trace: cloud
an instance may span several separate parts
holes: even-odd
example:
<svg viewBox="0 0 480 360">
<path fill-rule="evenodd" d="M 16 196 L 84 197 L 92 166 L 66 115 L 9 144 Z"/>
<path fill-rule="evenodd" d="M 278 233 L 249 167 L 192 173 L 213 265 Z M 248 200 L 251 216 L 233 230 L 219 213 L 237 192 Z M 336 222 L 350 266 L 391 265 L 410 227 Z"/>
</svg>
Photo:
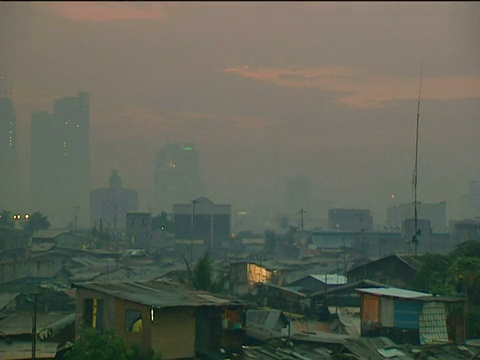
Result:
<svg viewBox="0 0 480 360">
<path fill-rule="evenodd" d="M 252 79 L 283 87 L 312 88 L 334 93 L 335 102 L 346 105 L 351 108 L 377 108 L 389 106 L 398 101 L 418 99 L 419 78 L 390 75 L 385 74 L 379 70 L 337 66 L 297 69 L 284 69 L 261 67 L 256 68 L 248 66 L 223 69 L 225 72 L 237 74 L 245 78 Z M 422 99 L 445 101 L 480 97 L 480 75 L 434 77 L 424 77 L 422 85 Z"/>
<path fill-rule="evenodd" d="M 48 10 L 56 16 L 61 18 L 79 21 L 94 22 L 98 22 L 120 20 L 126 20 L 163 19 L 165 16 L 165 4 L 154 2 L 65 2 L 52 2 L 44 4 Z"/>
</svg>

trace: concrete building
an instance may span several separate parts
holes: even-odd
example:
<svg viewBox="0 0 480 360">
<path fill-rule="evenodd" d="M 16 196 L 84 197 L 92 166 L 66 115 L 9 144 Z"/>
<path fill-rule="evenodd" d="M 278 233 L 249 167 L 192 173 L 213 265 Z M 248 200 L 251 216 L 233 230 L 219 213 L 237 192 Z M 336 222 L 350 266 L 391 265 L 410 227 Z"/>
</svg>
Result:
<svg viewBox="0 0 480 360">
<path fill-rule="evenodd" d="M 169 211 L 173 204 L 190 201 L 204 192 L 204 188 L 200 173 L 199 156 L 194 144 L 187 143 L 183 144 L 168 144 L 157 152 L 155 158 L 155 208 L 158 213 L 162 211 Z"/>
<path fill-rule="evenodd" d="M 60 227 L 70 226 L 74 229 L 78 226 L 86 226 L 89 222 L 90 160 L 90 113 L 89 94 L 80 91 L 76 96 L 67 97 L 54 101 L 53 114 L 45 111 L 36 112 L 31 115 L 31 201 L 32 209 L 48 216 L 49 220 L 53 226 Z"/>
<path fill-rule="evenodd" d="M 90 203 L 91 225 L 98 225 L 101 220 L 103 227 L 115 232 L 118 230 L 126 230 L 126 213 L 138 211 L 138 192 L 134 190 L 123 188 L 121 178 L 118 174 L 118 170 L 112 170 L 109 180 L 109 187 L 93 190 L 90 193 Z"/>
<path fill-rule="evenodd" d="M 173 214 L 175 225 L 175 234 L 177 238 L 190 239 L 203 239 L 209 248 L 221 248 L 222 241 L 229 239 L 231 235 L 231 205 L 220 204 L 215 204 L 206 197 L 201 197 L 188 204 L 173 204 Z"/>
<path fill-rule="evenodd" d="M 19 163 L 17 145 L 16 114 L 12 100 L 4 95 L 0 88 L 0 170 L 1 174 L 0 179 L 0 210 L 8 210 L 12 212 L 19 211 Z"/>
<path fill-rule="evenodd" d="M 480 181 L 470 181 L 468 184 L 468 194 L 462 196 L 461 199 L 460 206 L 461 216 L 464 218 L 469 218 L 480 217 Z"/>
<path fill-rule="evenodd" d="M 126 213 L 126 248 L 135 249 L 149 249 L 152 235 L 152 220 L 151 213 L 139 212 L 133 213 Z"/>
<path fill-rule="evenodd" d="M 448 230 L 446 218 L 446 202 L 432 203 L 427 203 L 417 202 L 417 215 L 418 219 L 430 220 L 433 232 L 447 232 Z M 391 206 L 387 208 L 387 225 L 401 228 L 406 219 L 414 218 L 414 203 L 412 202 L 398 205 L 399 206 Z"/>
<path fill-rule="evenodd" d="M 336 208 L 334 209 L 330 209 L 328 213 L 328 230 L 345 231 L 373 231 L 373 217 L 371 214 L 369 209 L 340 209 Z"/>
</svg>

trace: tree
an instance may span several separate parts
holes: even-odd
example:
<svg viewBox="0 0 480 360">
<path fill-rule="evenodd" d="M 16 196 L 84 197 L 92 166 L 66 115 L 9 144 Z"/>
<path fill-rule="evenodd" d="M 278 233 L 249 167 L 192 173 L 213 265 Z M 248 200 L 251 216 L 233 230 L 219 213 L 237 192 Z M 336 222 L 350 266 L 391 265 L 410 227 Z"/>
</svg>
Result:
<svg viewBox="0 0 480 360">
<path fill-rule="evenodd" d="M 420 257 L 424 265 L 414 278 L 410 284 L 415 290 L 426 291 L 440 295 L 448 295 L 466 298 L 468 311 L 467 315 L 469 327 L 469 337 L 476 338 L 480 336 L 480 324 L 477 319 L 480 313 L 480 243 L 472 241 L 467 241 L 459 244 L 449 254 L 445 256 L 437 254 L 427 254 Z"/>
<path fill-rule="evenodd" d="M 14 226 L 14 221 L 11 212 L 7 210 L 3 210 L 0 214 L 0 226 L 10 227 L 13 228 Z"/>
<path fill-rule="evenodd" d="M 195 289 L 208 291 L 216 293 L 221 292 L 224 288 L 225 284 L 229 278 L 229 274 L 228 273 L 223 276 L 219 278 L 215 278 L 213 274 L 213 261 L 210 256 L 208 252 L 198 260 L 193 270 L 192 270 L 188 262 L 185 257 L 184 260 L 187 268 L 187 272 L 192 285 Z"/>
<path fill-rule="evenodd" d="M 65 353 L 64 360 L 114 360 L 160 360 L 161 358 L 160 354 L 157 354 L 152 351 L 146 356 L 142 356 L 138 346 L 127 347 L 122 338 L 116 337 L 112 331 L 108 331 L 100 332 L 93 328 L 85 327 L 82 331 L 79 338 L 75 341 L 73 346 L 69 351 Z"/>
<path fill-rule="evenodd" d="M 25 223 L 24 228 L 26 231 L 32 234 L 34 231 L 41 230 L 45 230 L 49 228 L 50 228 L 51 224 L 48 220 L 47 216 L 42 215 L 40 212 L 34 212 Z"/>
</svg>

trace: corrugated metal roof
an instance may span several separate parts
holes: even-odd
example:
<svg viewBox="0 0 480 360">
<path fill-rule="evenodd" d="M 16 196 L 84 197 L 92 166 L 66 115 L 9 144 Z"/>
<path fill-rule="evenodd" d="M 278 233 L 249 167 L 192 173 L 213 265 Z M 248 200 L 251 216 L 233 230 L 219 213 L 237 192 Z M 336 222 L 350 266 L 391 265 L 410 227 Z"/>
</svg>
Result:
<svg viewBox="0 0 480 360">
<path fill-rule="evenodd" d="M 158 308 L 196 306 L 213 306 L 235 304 L 239 304 L 239 302 L 234 300 L 222 298 L 203 291 L 199 291 L 191 290 L 180 284 L 168 283 L 166 281 L 156 280 L 158 281 L 138 282 L 104 283 L 84 283 L 74 285 L 78 288 L 83 288 L 99 292 L 110 295 L 114 297 Z"/>
<path fill-rule="evenodd" d="M 32 330 L 32 312 L 18 312 L 0 321 L 0 327 L 3 333 L 10 336 L 17 335 L 31 334 Z M 37 313 L 37 323 L 36 321 L 37 331 L 40 333 L 51 328 L 53 332 L 58 327 L 75 321 L 75 317 L 73 313 Z"/>
<path fill-rule="evenodd" d="M 408 299 L 411 298 L 415 298 L 428 296 L 432 296 L 432 294 L 403 289 L 399 288 L 389 287 L 387 288 L 356 288 L 357 291 L 371 294 L 375 295 L 391 297 L 404 298 Z"/>
<path fill-rule="evenodd" d="M 19 293 L 2 293 L 4 294 L 0 294 L 0 310 L 2 309 L 7 305 L 19 295 Z"/>
<path fill-rule="evenodd" d="M 5 360 L 9 360 L 30 359 L 32 354 L 32 350 L 31 349 L 32 345 L 31 341 L 15 341 L 11 343 L 7 343 L 6 341 L 0 341 L 0 359 Z M 54 359 L 57 353 L 58 343 L 42 342 L 36 342 L 36 352 L 35 357 L 38 359 Z"/>
<path fill-rule="evenodd" d="M 338 274 L 310 274 L 310 276 L 317 280 L 327 284 L 328 285 L 342 285 L 347 283 L 347 279 L 345 276 Z"/>
</svg>

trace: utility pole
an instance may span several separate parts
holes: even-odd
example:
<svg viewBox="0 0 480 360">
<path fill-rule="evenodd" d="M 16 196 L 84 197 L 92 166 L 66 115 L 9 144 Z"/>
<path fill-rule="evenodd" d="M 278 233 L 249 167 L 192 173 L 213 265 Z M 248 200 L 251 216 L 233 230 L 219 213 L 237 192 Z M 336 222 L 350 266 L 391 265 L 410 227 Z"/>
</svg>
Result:
<svg viewBox="0 0 480 360">
<path fill-rule="evenodd" d="M 191 229 L 191 233 L 190 252 L 190 266 L 192 266 L 193 260 L 193 251 L 194 233 L 194 223 L 195 209 L 196 199 L 194 198 L 192 202 L 192 210 Z"/>
<path fill-rule="evenodd" d="M 414 255 L 417 256 L 417 248 L 419 242 L 417 236 L 420 235 L 420 229 L 418 229 L 417 197 L 418 173 L 418 155 L 419 133 L 419 120 L 420 110 L 421 90 L 422 84 L 423 64 L 422 64 L 420 76 L 420 81 L 418 99 L 417 109 L 416 124 L 415 152 L 415 166 L 413 175 L 414 197 L 414 234 L 411 241 L 414 245 Z"/>
<path fill-rule="evenodd" d="M 117 243 L 115 235 L 116 228 L 117 214 L 117 205 L 115 205 L 114 210 L 113 228 L 112 233 L 112 239 L 114 243 L 115 252 L 117 249 Z"/>
<path fill-rule="evenodd" d="M 302 234 L 304 230 L 304 219 L 303 214 L 307 212 L 303 209 L 302 208 L 299 212 L 299 213 L 301 217 L 301 230 Z"/>
<path fill-rule="evenodd" d="M 36 328 L 37 312 L 37 293 L 34 293 L 33 296 L 33 302 L 34 310 L 33 308 L 32 327 L 32 337 L 31 356 L 32 360 L 36 360 L 36 344 L 37 332 Z"/>
<path fill-rule="evenodd" d="M 74 232 L 77 232 L 78 224 L 78 211 L 80 210 L 80 206 L 75 206 L 73 207 L 74 211 Z"/>
</svg>

